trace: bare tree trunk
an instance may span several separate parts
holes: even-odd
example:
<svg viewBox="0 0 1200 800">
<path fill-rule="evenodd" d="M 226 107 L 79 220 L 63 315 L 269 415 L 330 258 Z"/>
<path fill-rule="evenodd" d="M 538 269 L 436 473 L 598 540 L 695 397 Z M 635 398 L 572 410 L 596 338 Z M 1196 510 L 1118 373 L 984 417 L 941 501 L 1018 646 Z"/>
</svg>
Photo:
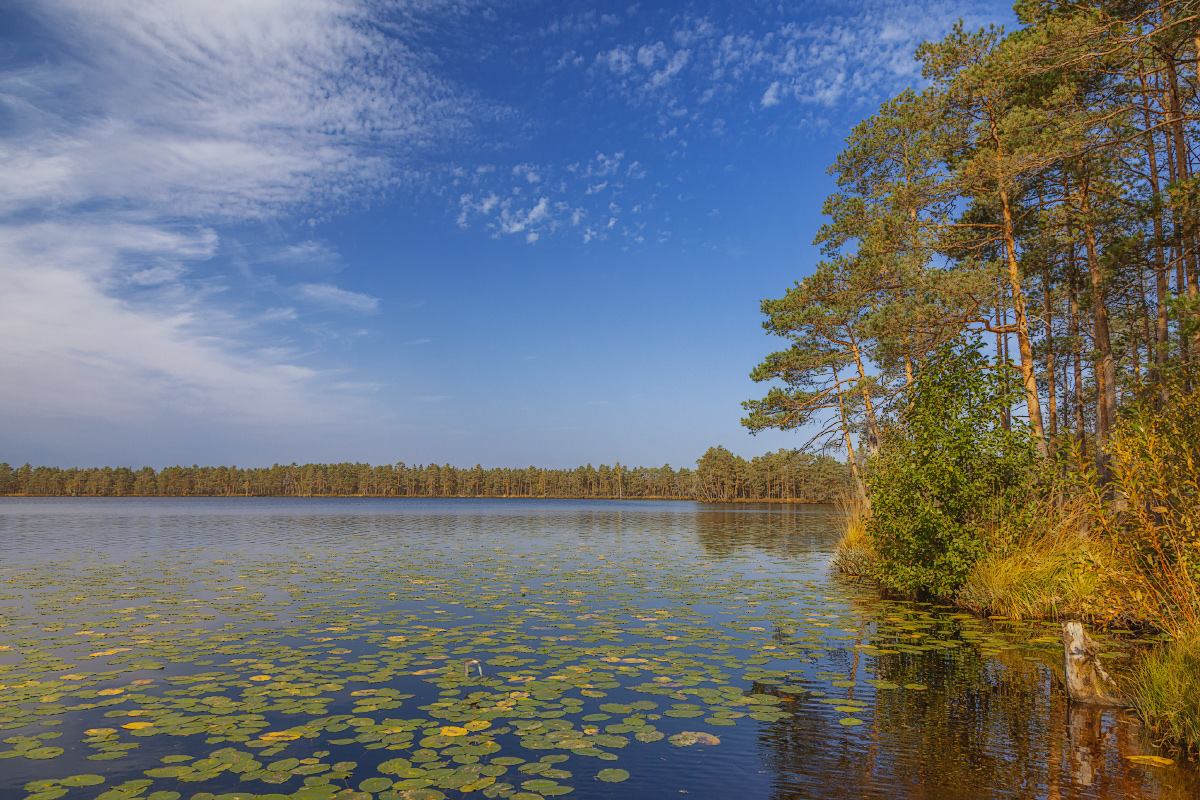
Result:
<svg viewBox="0 0 1200 800">
<path fill-rule="evenodd" d="M 1097 419 L 1097 460 L 1101 477 L 1104 482 L 1108 480 L 1107 457 L 1103 450 L 1103 443 L 1107 441 L 1116 415 L 1115 370 L 1105 293 L 1105 283 L 1098 257 L 1093 223 L 1091 217 L 1091 207 L 1089 177 L 1085 174 L 1081 180 L 1080 203 L 1085 245 L 1092 290 L 1094 333 L 1094 342 L 1099 355 L 1096 368 L 1098 398 Z"/>
<path fill-rule="evenodd" d="M 1068 334 L 1074 348 L 1073 359 L 1073 374 L 1075 434 L 1077 445 L 1081 450 L 1085 439 L 1085 428 L 1082 386 L 1082 349 L 1080 337 L 1078 287 L 1075 247 L 1074 243 L 1068 244 L 1069 278 Z"/>
<path fill-rule="evenodd" d="M 1048 450 L 1051 458 L 1057 454 L 1057 439 L 1058 435 L 1057 412 L 1057 401 L 1054 338 L 1053 339 L 1050 265 L 1047 264 L 1044 279 L 1044 312 L 1046 359 L 1046 373 L 1048 397 Z"/>
<path fill-rule="evenodd" d="M 1165 61 L 1168 89 L 1168 112 L 1170 116 L 1170 128 L 1174 141 L 1177 180 L 1182 183 L 1189 179 L 1190 172 L 1178 77 L 1174 59 L 1168 56 Z M 1198 272 L 1196 245 L 1197 226 L 1194 217 L 1196 212 L 1185 203 L 1179 214 L 1180 229 L 1178 233 L 1181 252 L 1187 272 L 1186 289 L 1188 297 L 1194 302 L 1200 295 L 1200 276 Z M 1200 329 L 1192 337 L 1189 348 L 1194 351 L 1200 349 Z"/>
<path fill-rule="evenodd" d="M 857 339 L 851 329 L 847 328 L 848 341 L 850 342 L 859 378 L 857 382 L 863 398 L 867 425 L 867 444 L 872 457 L 878 455 L 880 447 L 880 435 L 876 416 L 871 397 L 869 381 L 861 355 Z"/>
<path fill-rule="evenodd" d="M 1021 370 L 1030 422 L 1040 455 L 1044 458 L 1049 457 L 1045 436 L 1026 311 L 1026 299 L 1022 290 L 1019 266 L 1017 261 L 1014 228 L 1008 193 L 1001 189 L 1000 196 L 1004 223 L 1003 227 L 1009 279 L 1012 295 L 1012 304 L 1015 316 L 1019 349 L 1021 360 Z"/>
<path fill-rule="evenodd" d="M 996 369 L 1002 372 L 1006 371 L 1009 365 L 1005 345 L 1005 334 L 1001 332 L 1003 330 L 1005 321 L 1002 317 L 1001 311 L 1002 301 L 1002 292 L 998 284 L 997 289 L 996 304 L 994 312 L 996 331 Z M 999 421 L 1003 430 L 1011 430 L 1011 418 L 1009 413 L 1002 410 Z"/>
<path fill-rule="evenodd" d="M 844 408 L 843 393 L 839 387 L 837 391 L 841 426 L 848 457 L 853 477 L 860 496 L 870 506 L 864 482 L 860 473 Z M 837 372 L 835 368 L 833 372 L 835 387 L 838 382 Z"/>
<path fill-rule="evenodd" d="M 1182 245 L 1182 225 L 1180 212 L 1177 203 L 1170 203 L 1172 227 L 1170 254 L 1170 262 L 1175 266 L 1175 292 L 1179 297 L 1187 293 L 1187 272 Z M 1184 367 L 1185 385 L 1190 391 L 1189 371 L 1191 350 L 1188 337 L 1181 327 L 1178 333 L 1179 338 L 1180 360 Z M 1169 183 L 1174 184 L 1178 177 L 1174 143 L 1169 131 L 1165 138 Z M 1162 107 L 1169 110 L 1172 104 L 1169 91 L 1162 89 Z"/>
<path fill-rule="evenodd" d="M 1167 264 L 1164 253 L 1164 237 L 1162 212 L 1159 200 L 1161 194 L 1160 179 L 1150 109 L 1150 95 L 1144 71 L 1139 70 L 1144 105 L 1143 114 L 1147 133 L 1145 147 L 1147 155 L 1153 208 L 1152 219 L 1154 238 L 1153 252 L 1154 256 L 1156 308 L 1155 345 L 1153 360 L 1154 367 L 1150 379 L 1152 383 L 1160 382 L 1162 369 L 1168 358 L 1169 321 Z M 1167 402 L 1165 386 L 1162 390 L 1162 402 Z"/>
</svg>

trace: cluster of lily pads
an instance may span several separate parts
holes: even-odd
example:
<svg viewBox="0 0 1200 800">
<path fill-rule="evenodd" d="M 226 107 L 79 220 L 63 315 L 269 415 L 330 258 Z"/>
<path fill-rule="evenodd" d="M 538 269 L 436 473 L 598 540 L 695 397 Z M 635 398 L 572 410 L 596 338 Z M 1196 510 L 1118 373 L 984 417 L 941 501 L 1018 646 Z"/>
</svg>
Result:
<svg viewBox="0 0 1200 800">
<path fill-rule="evenodd" d="M 1008 633 L 959 615 L 953 618 L 913 604 L 865 602 L 857 588 L 833 584 L 810 564 L 773 576 L 681 548 L 676 537 L 641 538 L 635 553 L 621 537 L 596 537 L 539 549 L 545 540 L 498 536 L 418 542 L 384 528 L 372 536 L 274 532 L 280 551 L 194 547 L 143 553 L 80 553 L 70 558 L 27 558 L 0 566 L 0 723 L 8 774 L 23 774 L 26 800 L 95 796 L 103 800 L 333 800 L 431 800 L 461 793 L 525 800 L 568 794 L 586 782 L 620 783 L 631 773 L 611 765 L 627 747 L 716 747 L 732 725 L 784 722 L 804 705 L 839 731 L 868 723 L 878 693 L 926 691 L 924 683 L 880 675 L 879 658 L 947 653 L 967 643 L 985 649 L 1053 650 L 1052 640 Z"/>
</svg>

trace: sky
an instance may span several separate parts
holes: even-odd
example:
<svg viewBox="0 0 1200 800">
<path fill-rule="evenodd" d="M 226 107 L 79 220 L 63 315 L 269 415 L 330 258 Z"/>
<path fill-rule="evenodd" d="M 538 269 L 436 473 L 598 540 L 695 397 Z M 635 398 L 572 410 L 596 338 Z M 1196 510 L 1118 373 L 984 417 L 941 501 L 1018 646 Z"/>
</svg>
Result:
<svg viewBox="0 0 1200 800">
<path fill-rule="evenodd" d="M 0 10 L 0 461 L 66 466 L 336 462 L 568 467 L 589 463 L 690 466 L 712 445 L 746 457 L 803 444 L 802 433 L 746 432 L 740 402 L 766 394 L 747 374 L 768 353 L 787 343 L 762 331 L 761 300 L 781 295 L 816 264 L 821 202 L 835 188 L 827 170 L 851 128 L 897 91 L 921 83 L 913 49 L 953 25 L 1013 24 L 1004 2 L 887 0 L 844 2 L 579 3 L 561 0 L 13 0 Z"/>
</svg>

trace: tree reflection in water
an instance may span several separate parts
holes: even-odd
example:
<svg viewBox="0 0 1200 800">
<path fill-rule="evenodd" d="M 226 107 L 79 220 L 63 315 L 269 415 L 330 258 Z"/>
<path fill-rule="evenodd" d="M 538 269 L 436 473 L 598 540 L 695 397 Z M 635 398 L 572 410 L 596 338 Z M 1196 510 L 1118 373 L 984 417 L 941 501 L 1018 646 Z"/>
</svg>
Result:
<svg viewBox="0 0 1200 800">
<path fill-rule="evenodd" d="M 775 774 L 774 797 L 780 800 L 827 797 L 963 799 L 986 798 L 1162 798 L 1166 800 L 1200 797 L 1200 780 L 1189 766 L 1162 769 L 1131 763 L 1126 757 L 1149 752 L 1136 716 L 1120 710 L 1083 708 L 1069 704 L 1053 665 L 1015 650 L 987 656 L 972 644 L 949 651 L 876 655 L 844 649 L 822 661 L 822 668 L 845 671 L 859 685 L 850 691 L 850 699 L 867 701 L 862 725 L 839 730 L 823 706 L 803 697 L 787 704 L 795 717 L 764 727 L 758 741 L 764 762 Z M 878 690 L 862 681 L 881 680 L 900 685 L 919 684 L 926 690 Z M 954 638 L 955 620 L 947 619 L 937 634 L 946 639 Z"/>
<path fill-rule="evenodd" d="M 838 540 L 835 505 L 786 505 L 741 504 L 728 506 L 702 505 L 693 518 L 699 542 L 709 554 L 718 557 L 730 557 L 740 550 L 751 548 L 776 557 L 783 556 L 794 557 L 831 554 Z"/>
<path fill-rule="evenodd" d="M 868 588 L 846 586 L 840 576 L 821 572 L 837 541 L 834 507 L 709 506 L 695 516 L 697 539 L 710 555 L 723 559 L 762 555 L 765 561 L 782 558 L 818 568 L 811 576 L 851 598 L 861 615 L 861 637 L 826 650 L 816 666 L 793 662 L 794 681 L 813 690 L 826 688 L 808 674 L 817 671 L 842 673 L 857 684 L 846 697 L 865 702 L 860 726 L 840 727 L 833 709 L 810 695 L 781 693 L 778 686 L 756 683 L 754 691 L 778 694 L 793 717 L 763 726 L 757 742 L 765 767 L 774 774 L 773 797 L 782 800 L 806 798 L 918 798 L 922 800 L 975 800 L 979 798 L 1113 798 L 1159 798 L 1166 800 L 1200 797 L 1200 779 L 1191 763 L 1164 768 L 1134 764 L 1127 757 L 1151 752 L 1136 715 L 1122 710 L 1084 708 L 1067 703 L 1060 665 L 1044 651 L 1039 654 L 1020 646 L 1037 632 L 1026 625 L 982 622 L 926 605 L 881 600 Z M 886 647 L 895 637 L 877 630 L 884 616 L 915 612 L 925 617 L 919 626 L 928 636 L 962 645 L 953 649 L 876 654 L 853 645 Z M 1009 644 L 984 653 L 978 639 L 981 626 L 988 637 L 1009 639 Z M 877 689 L 865 681 L 922 685 L 926 690 Z M 794 629 L 776 626 L 774 640 L 787 643 Z"/>
</svg>

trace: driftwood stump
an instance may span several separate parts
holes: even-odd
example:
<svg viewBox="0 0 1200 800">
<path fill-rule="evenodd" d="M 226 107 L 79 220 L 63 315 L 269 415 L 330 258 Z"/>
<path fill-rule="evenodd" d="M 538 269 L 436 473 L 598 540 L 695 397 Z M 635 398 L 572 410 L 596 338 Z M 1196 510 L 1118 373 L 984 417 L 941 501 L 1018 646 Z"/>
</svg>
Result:
<svg viewBox="0 0 1200 800">
<path fill-rule="evenodd" d="M 1077 621 L 1063 622 L 1062 634 L 1067 688 L 1071 700 L 1076 703 L 1115 707 L 1121 707 L 1130 705 L 1118 696 L 1115 683 L 1103 668 L 1098 657 L 1099 649 L 1095 642 L 1086 634 L 1081 623 Z"/>
</svg>

